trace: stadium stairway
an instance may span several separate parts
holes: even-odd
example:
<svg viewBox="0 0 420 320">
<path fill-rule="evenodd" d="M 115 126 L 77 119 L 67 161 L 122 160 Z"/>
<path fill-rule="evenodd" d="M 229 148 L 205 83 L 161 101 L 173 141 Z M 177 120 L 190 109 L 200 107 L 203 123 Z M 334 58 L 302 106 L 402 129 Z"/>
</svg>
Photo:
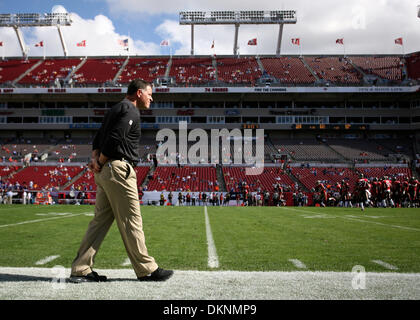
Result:
<svg viewBox="0 0 420 320">
<path fill-rule="evenodd" d="M 18 82 L 22 79 L 29 73 L 40 65 L 44 60 L 41 59 L 32 66 L 29 69 L 22 73 L 22 74 L 12 81 L 11 85 L 14 87 L 15 87 Z"/>
<path fill-rule="evenodd" d="M 172 55 L 171 55 L 168 61 L 167 67 L 164 75 L 164 78 L 167 79 L 169 78 L 170 71 L 172 66 Z"/>
<path fill-rule="evenodd" d="M 334 149 L 327 143 L 326 142 L 322 142 L 325 146 L 338 156 L 341 161 L 344 162 L 351 162 L 351 160 L 345 157 L 345 156 L 338 152 Z"/>
<path fill-rule="evenodd" d="M 212 66 L 214 67 L 215 71 L 215 79 L 218 83 L 218 73 L 217 62 L 216 57 L 217 56 L 213 55 L 212 60 Z"/>
<path fill-rule="evenodd" d="M 285 173 L 289 176 L 291 180 L 298 184 L 299 188 L 305 192 L 310 192 L 310 191 L 297 177 L 293 175 L 291 171 L 289 173 L 289 170 L 284 170 Z"/>
<path fill-rule="evenodd" d="M 363 77 L 363 79 L 366 79 L 367 76 L 360 67 L 353 63 L 353 62 L 349 57 L 345 57 L 346 61 L 350 63 L 352 67 L 358 71 Z"/>
<path fill-rule="evenodd" d="M 219 186 L 219 188 L 221 192 L 227 192 L 227 189 L 223 173 L 222 166 L 220 165 L 216 165 L 216 175 Z"/>
<path fill-rule="evenodd" d="M 141 186 L 143 190 L 144 188 L 145 187 L 146 187 L 149 181 L 149 177 L 153 175 L 157 167 L 153 165 L 151 165 L 149 171 L 146 176 Z"/>
<path fill-rule="evenodd" d="M 124 70 L 129 61 L 129 57 L 128 55 L 126 59 L 123 63 L 121 67 L 116 74 L 112 80 L 112 83 L 115 85 L 121 74 Z"/>
<path fill-rule="evenodd" d="M 74 68 L 64 80 L 65 83 L 69 83 L 70 79 L 72 79 L 73 75 L 86 63 L 87 59 L 87 57 L 85 57 L 78 65 L 76 68 Z"/>
<path fill-rule="evenodd" d="M 256 56 L 256 61 L 260 69 L 262 74 L 264 74 L 265 70 L 265 69 L 261 61 L 259 56 Z"/>
<path fill-rule="evenodd" d="M 80 173 L 75 176 L 69 181 L 60 187 L 60 190 L 65 190 L 65 189 L 73 184 L 80 178 L 85 174 L 85 172 L 89 170 L 88 168 L 84 168 Z"/>
<path fill-rule="evenodd" d="M 311 73 L 315 78 L 317 83 L 320 82 L 320 79 L 311 67 L 307 63 L 303 57 L 298 58 L 300 59 L 305 66 Z"/>
</svg>

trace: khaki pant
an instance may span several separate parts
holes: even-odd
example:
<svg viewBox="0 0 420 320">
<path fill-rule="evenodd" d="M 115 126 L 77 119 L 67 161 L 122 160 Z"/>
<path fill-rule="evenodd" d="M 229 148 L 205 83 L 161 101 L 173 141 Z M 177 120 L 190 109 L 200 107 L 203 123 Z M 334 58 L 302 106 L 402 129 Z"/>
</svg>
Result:
<svg viewBox="0 0 420 320">
<path fill-rule="evenodd" d="M 158 267 L 153 257 L 149 256 L 145 243 L 145 239 L 142 226 L 142 220 L 138 195 L 136 174 L 132 166 L 125 162 L 118 160 L 110 160 L 103 167 L 100 173 L 95 175 L 95 180 L 97 188 L 95 211 L 95 215 L 93 219 L 89 224 L 88 229 L 83 239 L 76 257 L 72 264 L 71 274 L 75 276 L 81 276 L 86 275 L 91 272 L 95 257 L 103 240 L 112 224 L 115 219 L 128 255 L 137 277 L 141 277 L 149 274 L 156 270 Z"/>
</svg>

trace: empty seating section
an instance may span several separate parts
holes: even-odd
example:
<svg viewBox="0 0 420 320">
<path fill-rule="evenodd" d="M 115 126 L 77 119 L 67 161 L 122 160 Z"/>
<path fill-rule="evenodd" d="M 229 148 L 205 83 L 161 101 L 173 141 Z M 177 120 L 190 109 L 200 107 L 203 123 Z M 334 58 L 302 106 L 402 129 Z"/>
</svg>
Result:
<svg viewBox="0 0 420 320">
<path fill-rule="evenodd" d="M 89 170 L 85 170 L 85 171 L 82 176 L 81 176 L 75 181 L 71 184 L 66 187 L 65 190 L 70 190 L 72 189 L 80 191 L 96 191 L 96 184 L 94 178 L 94 173 Z M 133 168 L 135 170 L 137 177 L 137 183 L 139 187 L 143 182 L 147 175 L 150 169 L 150 167 L 141 166 Z"/>
<path fill-rule="evenodd" d="M 48 59 L 43 61 L 40 65 L 30 72 L 17 83 L 22 84 L 26 84 L 43 85 L 54 84 L 55 79 L 65 79 L 71 72 L 75 68 L 81 63 L 81 59 Z"/>
<path fill-rule="evenodd" d="M 205 84 L 216 79 L 216 73 L 212 63 L 212 58 L 173 58 L 171 68 L 169 74 L 170 77 L 174 77 L 177 85 L 185 85 L 183 86 Z"/>
<path fill-rule="evenodd" d="M 36 155 L 40 156 L 52 146 L 48 144 L 25 144 L 17 143 L 15 144 L 7 144 L 1 145 L 0 150 L 0 156 L 2 160 L 7 161 L 10 157 L 14 160 L 19 160 L 23 158 L 27 154 L 31 153 L 33 158 Z"/>
<path fill-rule="evenodd" d="M 361 84 L 363 77 L 346 59 L 339 57 L 304 57 L 306 62 L 317 75 L 321 79 L 323 79 L 334 83 L 341 84 Z"/>
<path fill-rule="evenodd" d="M 345 157 L 346 159 L 354 161 L 355 160 L 361 161 L 366 160 L 371 160 L 384 161 L 388 160 L 389 149 L 388 150 L 372 141 L 366 140 L 339 139 L 332 139 L 327 141 L 328 145 L 333 149 Z"/>
<path fill-rule="evenodd" d="M 91 158 L 92 148 L 92 144 L 57 144 L 53 149 L 49 151 L 49 155 L 48 159 L 56 161 L 57 160 L 62 160 L 66 161 L 69 159 L 70 161 L 75 160 L 82 161 L 86 161 Z"/>
<path fill-rule="evenodd" d="M 234 193 L 239 191 L 239 184 L 243 182 L 247 183 L 251 192 L 256 191 L 261 187 L 261 191 L 267 191 L 272 192 L 277 184 L 279 184 L 285 188 L 293 188 L 295 183 L 281 168 L 275 167 L 264 167 L 263 172 L 259 175 L 246 175 L 246 167 L 223 167 L 223 174 L 226 186 L 227 192 L 233 189 Z M 255 174 L 260 173 L 255 169 L 251 169 Z"/>
<path fill-rule="evenodd" d="M 117 82 L 122 84 L 129 83 L 132 79 L 140 78 L 150 82 L 153 82 L 154 79 L 164 76 L 166 71 L 169 59 L 167 58 L 130 58 L 127 64 L 124 68 L 117 80 Z"/>
<path fill-rule="evenodd" d="M 410 168 L 406 167 L 397 167 L 386 166 L 382 167 L 378 167 L 360 168 L 360 167 L 356 169 L 359 173 L 363 173 L 365 177 L 370 178 L 375 178 L 373 177 L 381 178 L 385 176 L 387 176 L 390 178 L 394 177 L 398 179 L 410 178 L 412 175 Z"/>
<path fill-rule="evenodd" d="M 164 190 L 169 191 L 185 191 L 189 190 L 194 191 L 215 191 L 219 188 L 217 184 L 217 178 L 216 169 L 213 167 L 199 167 L 185 166 L 180 168 L 167 166 L 163 167 L 157 167 L 148 183 L 147 188 L 148 191 L 160 191 Z"/>
<path fill-rule="evenodd" d="M 18 181 L 20 185 L 27 185 L 29 188 L 31 180 L 33 183 L 33 187 L 29 189 L 35 190 L 54 188 L 58 189 L 58 188 L 63 186 L 83 170 L 80 166 L 30 166 L 18 172 L 8 179 L 10 183 L 14 184 Z"/>
<path fill-rule="evenodd" d="M 363 70 L 366 74 L 379 76 L 384 79 L 390 80 L 401 81 L 402 79 L 402 68 L 403 64 L 400 57 L 396 56 L 352 56 L 348 58 L 352 61 L 352 62 Z"/>
<path fill-rule="evenodd" d="M 107 82 L 111 82 L 114 78 L 119 70 L 122 66 L 124 59 L 120 58 L 113 59 L 111 58 L 88 58 L 84 64 L 80 67 L 73 76 L 73 80 L 77 85 L 92 84 L 97 84 L 101 85 Z"/>
<path fill-rule="evenodd" d="M 407 61 L 407 69 L 408 77 L 411 79 L 416 80 L 420 80 L 420 53 L 416 53 L 406 59 Z"/>
<path fill-rule="evenodd" d="M 398 56 L 381 55 L 373 56 L 348 56 L 344 58 L 339 56 L 307 56 L 303 57 L 291 56 L 274 57 L 262 56 L 258 58 L 264 70 L 261 69 L 256 57 L 252 56 L 232 57 L 173 57 L 169 73 L 178 86 L 203 85 L 216 80 L 226 85 L 255 85 L 257 80 L 265 73 L 276 78 L 280 84 L 289 85 L 310 85 L 315 83 L 316 79 L 310 69 L 321 79 L 337 84 L 363 85 L 363 76 L 360 72 L 393 81 L 403 81 L 404 64 L 406 67 L 408 78 L 415 80 L 420 80 L 420 53 L 414 53 L 403 59 Z M 36 63 L 43 61 L 40 65 L 20 79 L 19 84 L 40 86 L 53 84 L 56 79 L 64 79 L 71 73 L 73 69 L 82 64 L 72 77 L 75 85 L 101 85 L 111 82 L 120 70 L 127 58 L 118 57 L 88 58 L 84 61 L 84 57 L 63 58 L 62 57 L 43 59 L 14 59 L 0 61 L 0 83 L 10 82 L 16 79 Z M 126 84 L 137 77 L 152 82 L 157 78 L 164 77 L 168 69 L 169 57 L 130 57 L 127 63 L 116 80 L 117 83 Z M 214 67 L 215 60 L 217 68 Z"/>
<path fill-rule="evenodd" d="M 237 58 L 217 58 L 217 72 L 218 80 L 227 84 L 250 85 L 254 85 L 257 80 L 262 76 L 262 72 L 259 66 L 255 57 L 241 57 Z"/>
<path fill-rule="evenodd" d="M 320 142 L 315 139 L 297 139 L 293 140 L 277 138 L 275 135 L 270 136 L 270 137 L 273 144 L 280 154 L 288 153 L 293 159 L 297 160 L 330 161 L 336 162 L 341 159 L 339 155 L 327 146 Z"/>
<path fill-rule="evenodd" d="M 4 179 L 18 170 L 22 168 L 23 167 L 11 164 L 7 164 L 5 165 L 1 165 L 0 168 L 0 177 L 4 178 Z"/>
<path fill-rule="evenodd" d="M 350 186 L 352 188 L 354 187 L 358 178 L 357 174 L 349 168 L 333 167 L 316 167 L 310 168 L 304 167 L 291 167 L 292 173 L 304 186 L 310 190 L 315 187 L 317 180 L 321 181 L 326 186 L 330 185 L 333 186 L 338 182 L 345 180 Z"/>
<path fill-rule="evenodd" d="M 19 60 L 8 60 L 0 61 L 0 83 L 4 83 L 9 81 L 13 81 L 39 61 L 39 59 L 30 59 L 26 60 L 22 59 L 17 59 Z"/>
<path fill-rule="evenodd" d="M 269 75 L 273 76 L 282 83 L 293 85 L 296 84 L 305 84 L 314 83 L 316 79 L 315 78 L 300 59 L 296 57 L 280 57 L 276 58 L 259 58 L 265 70 Z"/>
</svg>

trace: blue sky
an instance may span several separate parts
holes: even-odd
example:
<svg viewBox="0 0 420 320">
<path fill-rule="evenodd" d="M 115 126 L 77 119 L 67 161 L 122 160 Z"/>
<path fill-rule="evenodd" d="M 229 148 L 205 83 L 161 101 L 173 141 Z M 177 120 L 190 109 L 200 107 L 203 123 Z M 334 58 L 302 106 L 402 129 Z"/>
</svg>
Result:
<svg viewBox="0 0 420 320">
<path fill-rule="evenodd" d="M 131 0 L 64 0 L 60 1 L 40 0 L 0 0 L 0 13 L 38 13 L 51 12 L 53 7 L 59 5 L 73 16 L 73 26 L 62 28 L 70 55 L 125 55 L 126 51 L 117 44 L 119 39 L 129 38 L 130 54 L 144 55 L 177 54 L 188 55 L 190 51 L 190 26 L 179 26 L 178 13 L 183 10 L 271 10 L 292 9 L 297 10 L 298 23 L 294 25 L 285 25 L 282 46 L 282 54 L 381 54 L 402 54 L 420 50 L 420 20 L 417 16 L 417 6 L 420 0 L 284 0 L 280 2 L 276 0 L 261 0 L 257 2 L 249 0 L 161 0 L 157 1 Z M 197 26 L 195 30 L 195 53 L 200 55 L 215 54 L 232 54 L 234 31 L 233 26 Z M 244 54 L 275 54 L 279 26 L 251 26 L 241 25 L 239 32 L 239 53 Z M 29 56 L 58 56 L 63 55 L 57 32 L 54 28 L 25 28 L 23 32 L 26 44 L 29 49 Z M 0 41 L 5 44 L 0 50 L 0 54 L 7 56 L 20 56 L 21 52 L 16 36 L 12 28 L 0 28 Z M 247 46 L 248 39 L 258 38 L 258 46 Z M 76 43 L 87 39 L 87 48 L 76 48 Z M 171 47 L 161 47 L 160 42 L 164 39 L 169 39 Z M 396 45 L 393 40 L 403 36 L 404 46 Z M 40 41 L 45 41 L 45 48 L 35 48 L 34 44 Z M 291 38 L 301 38 L 299 47 L 291 43 Z M 334 41 L 338 38 L 344 38 L 344 45 L 337 45 Z M 211 50 L 211 45 L 214 40 L 215 48 Z"/>
</svg>

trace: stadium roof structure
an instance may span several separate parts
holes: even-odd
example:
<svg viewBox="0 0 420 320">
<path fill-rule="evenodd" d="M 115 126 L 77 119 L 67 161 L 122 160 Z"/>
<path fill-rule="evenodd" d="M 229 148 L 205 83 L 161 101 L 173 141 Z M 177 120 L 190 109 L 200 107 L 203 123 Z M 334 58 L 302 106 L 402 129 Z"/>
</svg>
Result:
<svg viewBox="0 0 420 320">
<path fill-rule="evenodd" d="M 19 41 L 23 56 L 26 57 L 28 52 L 21 32 L 20 27 L 47 27 L 56 26 L 58 30 L 65 57 L 67 54 L 67 50 L 63 35 L 60 28 L 62 26 L 70 26 L 72 22 L 70 14 L 66 13 L 45 13 L 41 14 L 37 13 L 21 13 L 19 14 L 0 14 L 0 27 L 12 27 L 15 31 Z"/>
<path fill-rule="evenodd" d="M 279 30 L 276 54 L 280 56 L 281 42 L 284 24 L 297 24 L 296 10 L 276 10 L 274 11 L 183 11 L 179 13 L 179 23 L 182 25 L 191 25 L 191 55 L 194 55 L 194 25 L 232 24 L 235 25 L 235 31 L 233 53 L 236 57 L 238 50 L 238 33 L 240 24 L 279 24 Z"/>
</svg>

